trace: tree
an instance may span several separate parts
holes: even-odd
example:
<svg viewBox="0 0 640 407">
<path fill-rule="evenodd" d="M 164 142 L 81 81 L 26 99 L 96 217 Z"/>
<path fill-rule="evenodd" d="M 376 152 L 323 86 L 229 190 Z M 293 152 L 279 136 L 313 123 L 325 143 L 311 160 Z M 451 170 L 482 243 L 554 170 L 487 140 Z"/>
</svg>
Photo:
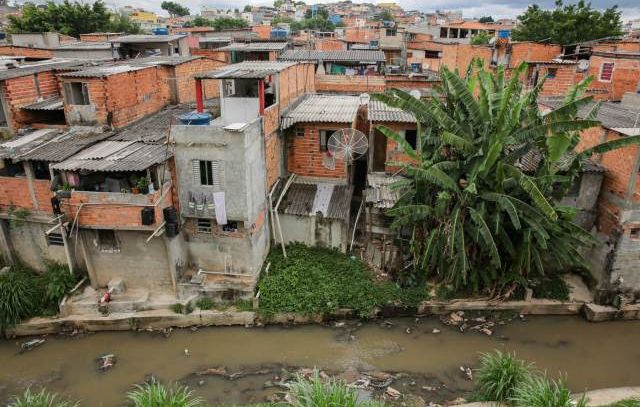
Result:
<svg viewBox="0 0 640 407">
<path fill-rule="evenodd" d="M 91 4 L 87 3 L 71 2 L 67 0 L 61 3 L 47 2 L 44 7 L 39 7 L 31 3 L 27 3 L 23 7 L 21 16 L 9 16 L 9 32 L 44 32 L 53 31 L 76 37 L 80 34 L 93 32 L 120 31 L 134 33 L 139 32 L 139 26 L 131 22 L 128 18 L 110 13 L 102 1 L 97 1 Z"/>
<path fill-rule="evenodd" d="M 508 294 L 534 277 L 586 266 L 580 249 L 594 241 L 590 235 L 572 222 L 576 210 L 558 204 L 577 177 L 583 161 L 594 153 L 602 153 L 624 145 L 640 143 L 640 135 L 605 143 L 579 153 L 574 152 L 580 131 L 597 125 L 593 108 L 585 119 L 577 119 L 578 108 L 592 105 L 592 97 L 581 97 L 591 79 L 584 81 L 567 93 L 563 106 L 544 116 L 537 106 L 537 98 L 544 81 L 531 90 L 525 90 L 520 78 L 526 70 L 526 64 L 520 64 L 507 79 L 503 66 L 498 67 L 495 74 L 485 70 L 482 62 L 475 60 L 463 79 L 457 72 L 442 69 L 441 97 L 425 102 L 396 89 L 374 96 L 379 100 L 412 113 L 418 120 L 417 149 L 413 148 L 401 135 L 384 126 L 377 127 L 383 134 L 395 141 L 413 161 L 389 164 L 401 168 L 407 176 L 395 184 L 400 199 L 388 213 L 393 219 L 392 226 L 403 230 L 406 241 L 412 279 L 431 278 L 459 289 L 482 291 L 491 295 Z"/>
<path fill-rule="evenodd" d="M 117 33 L 122 32 L 133 34 L 138 34 L 142 32 L 139 24 L 133 21 L 127 16 L 119 13 L 112 14 L 108 31 Z"/>
<path fill-rule="evenodd" d="M 252 6 L 250 4 L 246 4 L 248 5 L 245 5 L 243 11 L 246 12 L 251 12 L 252 10 Z"/>
<path fill-rule="evenodd" d="M 205 18 L 201 16 L 198 16 L 191 20 L 189 26 L 198 27 L 213 27 L 213 21 Z"/>
<path fill-rule="evenodd" d="M 278 9 L 284 4 L 284 0 L 275 0 L 273 4 L 274 8 Z"/>
<path fill-rule="evenodd" d="M 328 10 L 324 7 L 317 7 L 314 12 L 313 6 L 309 8 L 308 8 L 305 13 L 305 19 L 310 19 L 315 18 L 323 20 L 328 20 L 329 18 L 329 14 Z"/>
<path fill-rule="evenodd" d="M 394 16 L 390 11 L 385 9 L 379 14 L 378 19 L 378 20 L 383 21 L 393 21 L 395 20 Z"/>
<path fill-rule="evenodd" d="M 215 19 L 212 23 L 212 27 L 217 31 L 225 30 L 230 29 L 247 28 L 248 24 L 246 20 L 241 18 L 234 18 L 222 17 Z"/>
<path fill-rule="evenodd" d="M 535 4 L 530 6 L 519 18 L 520 23 L 512 32 L 512 38 L 517 41 L 546 41 L 559 44 L 570 44 L 614 36 L 622 35 L 621 13 L 616 5 L 601 12 L 592 8 L 590 3 L 586 3 L 582 0 L 575 4 L 564 5 L 562 0 L 556 0 L 555 9 L 551 10 L 544 10 Z"/>
<path fill-rule="evenodd" d="M 480 20 L 477 20 L 481 23 L 493 23 L 494 21 L 493 17 L 491 16 L 484 16 L 478 19 Z"/>
<path fill-rule="evenodd" d="M 485 32 L 479 32 L 478 34 L 474 35 L 471 39 L 471 45 L 487 45 L 493 37 L 493 36 Z"/>
<path fill-rule="evenodd" d="M 163 1 L 161 4 L 161 8 L 169 13 L 170 17 L 179 17 L 186 16 L 190 14 L 190 10 L 186 7 L 183 6 L 176 2 L 172 1 Z"/>
</svg>

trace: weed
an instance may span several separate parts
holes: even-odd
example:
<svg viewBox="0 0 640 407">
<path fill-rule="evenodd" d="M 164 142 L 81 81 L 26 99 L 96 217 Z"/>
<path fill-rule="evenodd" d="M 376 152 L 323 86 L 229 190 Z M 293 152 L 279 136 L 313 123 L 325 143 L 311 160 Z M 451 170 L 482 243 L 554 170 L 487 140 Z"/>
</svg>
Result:
<svg viewBox="0 0 640 407">
<path fill-rule="evenodd" d="M 532 283 L 533 297 L 537 298 L 554 299 L 552 300 L 567 301 L 569 298 L 570 292 L 570 288 L 561 276 L 556 274 L 552 274 Z"/>
<path fill-rule="evenodd" d="M 19 267 L 12 267 L 12 269 L 0 276 L 0 332 L 5 332 L 7 328 L 11 328 L 25 319 L 37 314 L 40 308 L 41 293 L 34 281 L 36 278 L 30 270 Z"/>
<path fill-rule="evenodd" d="M 172 305 L 170 307 L 173 312 L 177 314 L 183 314 L 184 310 L 184 308 L 183 304 L 179 303 L 176 303 Z"/>
<path fill-rule="evenodd" d="M 584 397 L 575 404 L 572 400 L 571 393 L 563 379 L 555 381 L 544 376 L 533 375 L 527 380 L 518 385 L 511 400 L 514 407 L 586 407 L 586 401 Z"/>
<path fill-rule="evenodd" d="M 516 359 L 515 354 L 505 353 L 497 350 L 493 353 L 483 353 L 480 359 L 480 365 L 475 376 L 477 381 L 474 397 L 479 401 L 492 401 L 505 402 L 511 399 L 514 395 L 517 388 L 524 382 L 530 379 L 532 366 L 523 361 Z"/>
<path fill-rule="evenodd" d="M 290 387 L 293 401 L 290 403 L 294 407 L 332 407 L 336 406 L 345 407 L 384 407 L 384 404 L 374 401 L 362 402 L 358 401 L 357 392 L 354 388 L 348 387 L 343 383 L 334 379 L 325 382 L 319 376 L 318 372 L 314 370 L 314 375 L 308 379 L 300 377 Z"/>
<path fill-rule="evenodd" d="M 154 378 L 151 381 L 142 385 L 137 385 L 135 390 L 128 393 L 127 398 L 131 407 L 204 407 L 204 403 L 198 398 L 193 397 L 192 392 L 185 387 L 180 386 L 173 388 L 169 388 L 159 383 Z"/>
<path fill-rule="evenodd" d="M 204 310 L 209 310 L 213 309 L 214 305 L 214 303 L 212 299 L 205 297 L 204 297 L 197 300 L 196 305 L 199 309 Z"/>
<path fill-rule="evenodd" d="M 629 399 L 621 400 L 621 401 L 611 404 L 605 407 L 640 407 L 640 398 L 631 398 Z"/>
<path fill-rule="evenodd" d="M 67 401 L 59 400 L 57 394 L 48 392 L 44 388 L 39 392 L 32 392 L 28 387 L 21 396 L 17 396 L 13 400 L 9 402 L 8 407 L 75 407 L 79 404 Z"/>
<path fill-rule="evenodd" d="M 237 299 L 234 304 L 235 308 L 239 311 L 253 311 L 253 304 L 252 300 L 248 299 Z"/>
</svg>

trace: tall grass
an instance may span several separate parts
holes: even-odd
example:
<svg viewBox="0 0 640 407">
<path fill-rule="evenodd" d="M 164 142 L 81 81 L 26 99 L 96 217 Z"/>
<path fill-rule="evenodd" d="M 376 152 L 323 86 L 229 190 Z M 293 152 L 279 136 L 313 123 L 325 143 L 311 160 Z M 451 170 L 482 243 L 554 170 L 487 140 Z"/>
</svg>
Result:
<svg viewBox="0 0 640 407">
<path fill-rule="evenodd" d="M 496 350 L 495 352 L 482 354 L 480 360 L 480 365 L 476 373 L 476 377 L 477 383 L 474 396 L 479 401 L 487 401 L 508 402 L 514 395 L 517 388 L 530 379 L 533 366 L 523 361 L 516 358 L 515 354 L 505 353 Z"/>
<path fill-rule="evenodd" d="M 34 284 L 34 275 L 30 271 L 14 266 L 11 270 L 4 274 L 0 275 L 0 332 L 5 332 L 5 330 L 16 325 L 24 319 L 33 315 L 39 307 L 39 302 L 41 298 L 37 284 Z"/>
<path fill-rule="evenodd" d="M 290 385 L 291 394 L 293 399 L 291 405 L 295 407 L 385 407 L 384 403 L 376 401 L 359 401 L 355 389 L 347 387 L 343 382 L 332 379 L 323 381 L 316 370 L 313 375 L 309 380 L 299 377 L 297 381 Z"/>
<path fill-rule="evenodd" d="M 576 403 L 573 402 L 571 392 L 566 385 L 565 381 L 561 379 L 555 381 L 544 376 L 534 375 L 517 387 L 511 400 L 514 407 L 587 407 L 586 400 L 583 398 Z"/>
<path fill-rule="evenodd" d="M 17 396 L 9 402 L 8 407 L 77 407 L 79 404 L 67 401 L 59 400 L 57 394 L 49 392 L 43 389 L 36 393 L 32 392 L 29 388 L 20 396 Z"/>
<path fill-rule="evenodd" d="M 127 394 L 127 399 L 131 407 L 204 407 L 205 405 L 201 399 L 194 397 L 191 391 L 186 387 L 180 386 L 173 388 L 168 388 L 154 379 L 148 383 L 141 385 L 136 385 L 136 389 Z"/>
</svg>

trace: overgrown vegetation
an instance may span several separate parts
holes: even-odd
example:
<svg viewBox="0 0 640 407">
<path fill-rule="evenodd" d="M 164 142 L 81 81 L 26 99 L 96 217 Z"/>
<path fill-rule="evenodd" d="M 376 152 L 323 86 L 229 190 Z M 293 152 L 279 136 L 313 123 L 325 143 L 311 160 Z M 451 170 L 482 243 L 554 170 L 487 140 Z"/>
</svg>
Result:
<svg viewBox="0 0 640 407">
<path fill-rule="evenodd" d="M 22 265 L 14 266 L 5 274 L 0 275 L 0 333 L 28 318 L 41 315 L 55 315 L 58 311 L 59 304 L 68 291 L 72 289 L 77 280 L 76 276 L 72 275 L 67 267 L 47 260 L 46 264 L 47 270 L 40 274 Z"/>
<path fill-rule="evenodd" d="M 197 300 L 196 305 L 199 309 L 204 310 L 210 310 L 214 308 L 214 303 L 212 299 L 205 297 L 204 297 Z"/>
<path fill-rule="evenodd" d="M 28 388 L 22 395 L 14 397 L 13 399 L 9 401 L 8 407 L 75 407 L 79 404 L 63 400 L 60 399 L 57 394 L 49 392 L 42 388 L 39 392 L 33 392 Z"/>
<path fill-rule="evenodd" d="M 219 31 L 231 29 L 235 29 L 246 28 L 249 26 L 248 22 L 244 19 L 240 18 L 222 17 L 212 20 L 205 18 L 201 16 L 198 16 L 184 26 L 203 27 L 212 27 L 215 31 Z"/>
<path fill-rule="evenodd" d="M 629 399 L 623 400 L 619 402 L 611 404 L 604 407 L 640 407 L 640 398 L 631 398 Z"/>
<path fill-rule="evenodd" d="M 575 3 L 565 5 L 562 0 L 556 0 L 554 9 L 543 9 L 537 4 L 530 5 L 524 13 L 518 17 L 520 23 L 512 32 L 512 38 L 516 41 L 537 41 L 564 45 L 622 35 L 622 25 L 621 12 L 616 5 L 601 11 L 592 7 L 591 3 L 581 0 Z"/>
<path fill-rule="evenodd" d="M 137 385 L 135 389 L 127 394 L 127 398 L 130 407 L 204 407 L 205 405 L 201 399 L 194 397 L 192 393 L 188 388 L 179 386 L 172 388 L 165 386 L 154 379 L 149 382 L 142 385 Z"/>
<path fill-rule="evenodd" d="M 515 407 L 586 407 L 586 402 L 584 397 L 574 402 L 570 391 L 562 379 L 556 381 L 534 370 L 533 365 L 517 359 L 514 354 L 504 353 L 496 350 L 494 353 L 482 354 L 476 375 L 477 381 L 474 393 L 474 398 L 480 401 L 498 402 L 505 405 Z"/>
<path fill-rule="evenodd" d="M 21 15 L 8 15 L 9 24 L 8 28 L 11 33 L 28 32 L 57 32 L 75 37 L 79 37 L 79 34 L 97 32 L 119 32 L 136 33 L 140 32 L 140 27 L 125 16 L 111 13 L 102 1 L 97 1 L 90 3 L 71 2 L 67 0 L 60 3 L 49 1 L 43 6 L 28 2 L 23 6 Z"/>
<path fill-rule="evenodd" d="M 561 107 L 545 115 L 540 110 L 536 100 L 545 80 L 531 90 L 520 80 L 528 66 L 520 64 L 507 79 L 504 67 L 498 67 L 495 72 L 487 71 L 480 60 L 474 60 L 464 76 L 442 68 L 441 97 L 425 101 L 418 100 L 405 92 L 395 89 L 373 97 L 411 113 L 418 119 L 417 145 L 414 149 L 400 134 L 384 126 L 377 127 L 381 132 L 396 142 L 411 161 L 388 163 L 402 169 L 406 177 L 394 185 L 400 197 L 396 205 L 386 213 L 394 218 L 392 226 L 410 238 L 403 243 L 410 261 L 405 268 L 413 273 L 415 281 L 429 279 L 452 287 L 454 292 L 461 290 L 504 298 L 533 279 L 587 267 L 580 250 L 593 242 L 592 236 L 573 223 L 576 209 L 558 204 L 578 177 L 583 161 L 593 154 L 640 142 L 638 136 L 601 144 L 578 153 L 573 150 L 580 138 L 579 131 L 598 125 L 594 119 L 598 104 L 582 119 L 577 118 L 579 108 L 590 106 L 594 98 L 582 96 L 591 79 L 583 81 L 568 92 Z"/>
<path fill-rule="evenodd" d="M 413 307 L 427 296 L 425 287 L 402 289 L 392 283 L 376 281 L 374 277 L 365 264 L 358 259 L 350 257 L 336 250 L 324 248 L 313 248 L 297 243 L 287 246 L 287 259 L 278 248 L 273 248 L 268 257 L 266 263 L 271 263 L 268 275 L 263 275 L 258 285 L 260 292 L 260 302 L 259 311 L 266 315 L 281 313 L 321 314 L 331 313 L 342 308 L 352 309 L 361 316 L 369 315 L 376 308 L 392 303 Z"/>
<path fill-rule="evenodd" d="M 290 386 L 290 390 L 293 395 L 291 405 L 294 407 L 383 407 L 384 403 L 376 401 L 358 401 L 357 391 L 355 388 L 346 386 L 343 382 L 332 379 L 325 381 L 320 378 L 316 370 L 314 374 L 310 379 L 300 378 Z"/>
<path fill-rule="evenodd" d="M 471 45 L 488 45 L 493 37 L 487 33 L 483 31 L 471 37 Z"/>
</svg>

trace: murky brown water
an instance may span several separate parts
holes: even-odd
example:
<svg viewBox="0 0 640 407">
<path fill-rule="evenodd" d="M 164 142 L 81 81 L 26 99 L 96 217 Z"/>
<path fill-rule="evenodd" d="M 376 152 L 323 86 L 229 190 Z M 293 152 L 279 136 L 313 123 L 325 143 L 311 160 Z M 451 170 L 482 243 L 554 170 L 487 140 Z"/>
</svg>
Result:
<svg viewBox="0 0 640 407">
<path fill-rule="evenodd" d="M 441 397 L 468 390 L 471 385 L 460 376 L 459 365 L 474 365 L 479 353 L 497 348 L 516 351 L 519 356 L 554 374 L 562 372 L 567 374 L 570 386 L 576 391 L 615 386 L 640 385 L 640 321 L 591 324 L 574 317 L 540 317 L 511 323 L 496 330 L 492 338 L 476 332 L 459 333 L 455 328 L 442 326 L 437 319 L 395 319 L 392 328 L 381 327 L 379 323 L 368 323 L 350 333 L 344 328 L 307 326 L 285 329 L 276 327 L 258 328 L 204 328 L 194 332 L 187 330 L 174 331 L 168 339 L 156 334 L 127 332 L 103 333 L 72 338 L 49 337 L 44 345 L 30 352 L 18 355 L 19 341 L 0 341 L 0 402 L 4 402 L 10 395 L 29 385 L 42 385 L 80 401 L 85 405 L 109 407 L 122 405 L 125 392 L 151 374 L 164 382 L 180 381 L 189 385 L 199 395 L 213 403 L 232 403 L 260 401 L 273 390 L 263 390 L 263 384 L 271 375 L 253 376 L 233 381 L 217 377 L 197 377 L 192 373 L 206 368 L 225 366 L 231 371 L 270 365 L 317 367 L 337 371 L 350 367 L 412 373 L 418 380 L 417 385 L 445 383 L 451 393 Z M 105 373 L 97 372 L 95 359 L 103 353 L 114 353 L 119 358 L 116 366 Z M 431 334 L 433 328 L 442 329 L 441 334 Z M 411 334 L 406 333 L 407 326 L 412 328 Z"/>
</svg>

